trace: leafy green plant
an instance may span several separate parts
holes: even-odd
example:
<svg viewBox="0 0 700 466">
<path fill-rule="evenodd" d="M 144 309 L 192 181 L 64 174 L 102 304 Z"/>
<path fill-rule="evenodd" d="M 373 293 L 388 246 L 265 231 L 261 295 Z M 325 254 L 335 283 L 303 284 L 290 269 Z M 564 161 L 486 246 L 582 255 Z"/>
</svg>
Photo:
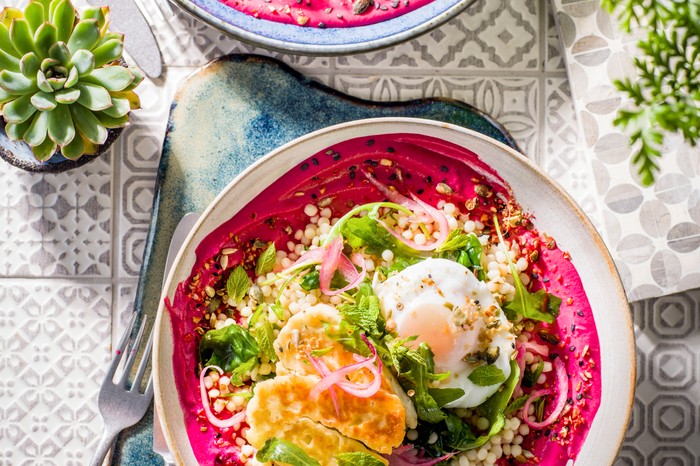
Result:
<svg viewBox="0 0 700 466">
<path fill-rule="evenodd" d="M 661 147 L 667 133 L 680 133 L 690 145 L 695 146 L 700 140 L 700 0 L 602 0 L 603 5 L 608 11 L 616 13 L 624 29 L 629 32 L 636 27 L 643 27 L 647 35 L 637 43 L 643 55 L 635 58 L 634 63 L 639 75 L 637 80 L 625 79 L 616 81 L 615 85 L 633 101 L 632 107 L 620 110 L 614 122 L 616 126 L 629 130 L 635 153 L 632 160 L 637 168 L 643 184 L 651 185 L 659 168 L 658 161 L 662 154 Z"/>
<path fill-rule="evenodd" d="M 87 8 L 80 18 L 69 0 L 32 0 L 23 11 L 6 6 L 0 13 L 0 109 L 6 123 L 5 130 L 9 138 L 25 142 L 30 145 L 37 160 L 45 161 L 59 149 L 67 159 L 79 159 L 82 155 L 96 153 L 99 146 L 107 140 L 109 129 L 127 125 L 130 110 L 140 107 L 140 101 L 134 90 L 143 78 L 138 72 L 133 72 L 120 64 L 123 48 L 123 36 L 109 31 L 109 8 Z"/>
</svg>

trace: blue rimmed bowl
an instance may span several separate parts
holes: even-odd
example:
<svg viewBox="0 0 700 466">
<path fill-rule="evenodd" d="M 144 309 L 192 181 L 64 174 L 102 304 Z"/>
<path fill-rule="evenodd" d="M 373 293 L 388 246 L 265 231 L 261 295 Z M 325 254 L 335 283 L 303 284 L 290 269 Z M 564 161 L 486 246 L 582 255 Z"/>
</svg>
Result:
<svg viewBox="0 0 700 466">
<path fill-rule="evenodd" d="M 313 27 L 305 27 L 260 19 L 239 11 L 216 0 L 171 0 L 183 9 L 194 16 L 234 38 L 253 45 L 282 52 L 307 55 L 341 55 L 372 51 L 398 44 L 432 30 L 455 16 L 477 1 L 475 0 L 435 0 L 424 6 L 394 18 L 364 26 L 322 29 Z"/>
</svg>

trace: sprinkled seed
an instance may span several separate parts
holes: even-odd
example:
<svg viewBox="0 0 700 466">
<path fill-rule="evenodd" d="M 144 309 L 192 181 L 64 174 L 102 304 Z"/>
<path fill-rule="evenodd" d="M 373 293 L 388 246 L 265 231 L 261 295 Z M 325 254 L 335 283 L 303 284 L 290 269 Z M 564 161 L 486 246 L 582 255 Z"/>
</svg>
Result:
<svg viewBox="0 0 700 466">
<path fill-rule="evenodd" d="M 475 187 L 475 191 L 478 196 L 484 198 L 490 198 L 493 194 L 493 190 L 489 187 L 485 185 L 481 184 L 480 184 Z"/>
<path fill-rule="evenodd" d="M 238 251 L 237 250 L 236 248 L 225 248 L 221 250 L 221 254 L 228 255 L 233 254 Z"/>
<path fill-rule="evenodd" d="M 436 187 L 436 191 L 441 194 L 452 194 L 454 191 L 448 184 L 440 182 Z"/>
<path fill-rule="evenodd" d="M 359 15 L 365 12 L 372 4 L 372 0 L 355 0 L 353 3 L 353 14 Z M 375 141 L 371 140 L 367 142 L 367 145 L 371 145 Z"/>
</svg>

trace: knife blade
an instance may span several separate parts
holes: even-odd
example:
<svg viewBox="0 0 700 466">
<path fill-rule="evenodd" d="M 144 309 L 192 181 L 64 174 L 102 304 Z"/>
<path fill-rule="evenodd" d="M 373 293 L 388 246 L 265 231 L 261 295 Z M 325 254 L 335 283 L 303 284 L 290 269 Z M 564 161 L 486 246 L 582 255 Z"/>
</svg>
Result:
<svg viewBox="0 0 700 466">
<path fill-rule="evenodd" d="M 163 277 L 163 283 L 167 277 L 179 250 L 184 242 L 189 233 L 194 226 L 200 215 L 197 213 L 188 213 L 182 217 L 175 229 L 169 247 Z M 167 466 L 175 464 L 164 437 L 160 421 L 158 412 L 154 404 L 153 447 L 153 451 L 161 456 Z"/>
<path fill-rule="evenodd" d="M 109 6 L 111 14 L 110 18 L 111 24 L 109 28 L 124 35 L 124 46 L 129 54 L 148 77 L 153 78 L 159 77 L 162 72 L 162 61 L 159 47 L 149 25 L 134 0 L 87 0 L 91 6 Z"/>
</svg>

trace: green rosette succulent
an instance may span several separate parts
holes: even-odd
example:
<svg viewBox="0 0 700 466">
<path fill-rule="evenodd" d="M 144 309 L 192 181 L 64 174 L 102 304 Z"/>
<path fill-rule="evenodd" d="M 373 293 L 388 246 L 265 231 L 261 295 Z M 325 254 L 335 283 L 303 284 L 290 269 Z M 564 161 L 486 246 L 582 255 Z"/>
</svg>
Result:
<svg viewBox="0 0 700 466">
<path fill-rule="evenodd" d="M 69 0 L 32 0 L 24 11 L 7 7 L 0 12 L 0 110 L 6 123 L 5 130 L 10 139 L 28 143 L 38 161 L 46 161 L 59 149 L 65 158 L 75 160 L 86 154 L 94 154 L 107 139 L 109 129 L 127 125 L 130 110 L 140 107 L 139 98 L 133 89 L 144 79 L 139 73 L 122 66 L 123 35 L 108 31 L 109 11 L 107 7 L 85 9 L 80 18 Z"/>
</svg>

